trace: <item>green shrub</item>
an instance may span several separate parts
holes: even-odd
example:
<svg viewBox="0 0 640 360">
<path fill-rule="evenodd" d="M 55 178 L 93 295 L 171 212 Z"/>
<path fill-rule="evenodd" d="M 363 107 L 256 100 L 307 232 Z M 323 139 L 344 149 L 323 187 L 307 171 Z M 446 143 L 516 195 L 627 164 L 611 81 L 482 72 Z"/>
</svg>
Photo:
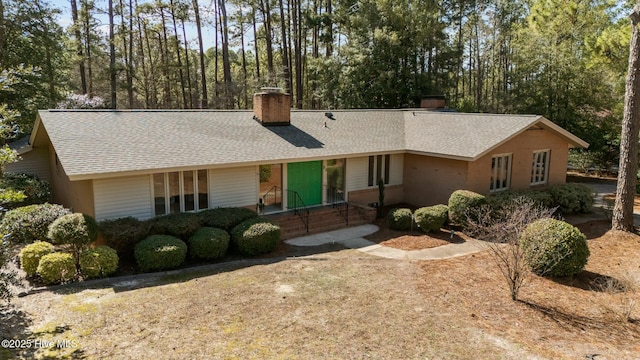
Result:
<svg viewBox="0 0 640 360">
<path fill-rule="evenodd" d="M 40 260 L 37 270 L 37 273 L 45 283 L 50 284 L 64 282 L 71 280 L 75 277 L 76 269 L 75 262 L 72 254 L 66 253 L 52 253 L 43 256 Z"/>
<path fill-rule="evenodd" d="M 449 212 L 449 218 L 452 224 L 463 226 L 467 223 L 467 216 L 471 216 L 483 205 L 487 203 L 486 197 L 480 194 L 466 190 L 456 190 L 451 195 L 448 202 Z"/>
<path fill-rule="evenodd" d="M 204 227 L 196 231 L 191 237 L 188 242 L 189 253 L 191 257 L 208 260 L 210 260 L 222 257 L 226 254 L 230 240 L 230 235 L 225 231 L 221 229 Z"/>
<path fill-rule="evenodd" d="M 5 214 L 0 223 L 0 232 L 11 234 L 11 241 L 17 243 L 30 243 L 39 240 L 43 241 L 47 239 L 48 228 L 50 224 L 60 217 L 71 213 L 68 209 L 56 204 L 42 204 L 38 205 L 31 205 L 17 208 L 9 211 Z"/>
<path fill-rule="evenodd" d="M 177 238 L 169 235 L 151 235 L 137 244 L 134 250 L 135 259 L 141 271 L 154 271 L 174 268 L 182 264 L 185 259 L 187 251 L 187 246 L 184 242 Z"/>
<path fill-rule="evenodd" d="M 526 262 L 535 274 L 561 277 L 574 275 L 582 271 L 587 262 L 590 253 L 587 244 L 585 235 L 573 226 L 563 221 L 552 219 L 541 219 L 527 226 L 520 236 L 520 242 Z"/>
<path fill-rule="evenodd" d="M 246 208 L 238 207 L 231 207 L 227 208 L 216 208 L 203 211 L 199 213 L 201 226 L 217 228 L 229 231 L 239 224 L 251 218 L 257 217 L 259 215 L 254 211 Z"/>
<path fill-rule="evenodd" d="M 90 216 L 80 213 L 73 213 L 61 217 L 55 220 L 49 227 L 48 237 L 54 244 L 61 245 L 70 245 L 77 265 L 79 263 L 79 257 L 81 252 L 97 239 L 98 235 L 98 226 L 95 220 Z"/>
<path fill-rule="evenodd" d="M 108 276 L 117 270 L 119 259 L 116 250 L 113 249 L 107 246 L 101 246 L 81 252 L 80 257 L 80 269 L 82 274 L 87 278 L 96 278 Z"/>
<path fill-rule="evenodd" d="M 6 191 L 16 193 L 22 193 L 24 197 L 22 199 L 18 198 L 3 198 L 1 205 L 6 208 L 12 209 L 20 206 L 24 206 L 34 204 L 41 204 L 51 200 L 51 194 L 50 187 L 48 182 L 39 180 L 36 176 L 24 174 L 5 173 L 0 181 L 0 187 Z"/>
<path fill-rule="evenodd" d="M 416 224 L 425 232 L 437 231 L 443 227 L 446 223 L 448 219 L 448 206 L 440 204 L 433 206 L 420 208 L 415 211 L 414 216 Z"/>
<path fill-rule="evenodd" d="M 99 228 L 107 245 L 116 250 L 120 258 L 125 259 L 133 259 L 133 251 L 136 244 L 149 236 L 151 227 L 151 222 L 147 221 L 141 221 L 132 217 L 126 217 L 117 219 L 100 221 Z"/>
<path fill-rule="evenodd" d="M 389 211 L 387 218 L 390 228 L 397 230 L 410 230 L 413 224 L 412 211 L 407 208 L 396 208 Z"/>
<path fill-rule="evenodd" d="M 581 213 L 589 213 L 594 203 L 594 191 L 588 186 L 583 184 L 573 183 L 566 183 L 568 184 L 555 185 L 549 188 L 548 191 L 553 200 L 553 206 L 558 206 L 560 211 L 564 214 Z"/>
<path fill-rule="evenodd" d="M 151 224 L 150 234 L 159 235 L 169 235 L 186 241 L 195 231 L 201 227 L 199 215 L 194 213 L 175 213 L 157 217 L 149 221 Z"/>
<path fill-rule="evenodd" d="M 487 202 L 492 208 L 497 209 L 502 207 L 505 205 L 510 203 L 517 198 L 523 198 L 527 200 L 531 200 L 535 205 L 550 208 L 554 207 L 553 203 L 553 199 L 550 193 L 546 190 L 536 190 L 514 191 L 510 190 L 508 191 L 503 191 L 492 194 L 487 197 Z"/>
<path fill-rule="evenodd" d="M 280 239 L 280 227 L 270 222 L 266 219 L 259 217 L 255 217 L 246 220 L 233 228 L 231 232 L 231 236 L 234 246 L 241 254 L 250 256 L 268 253 L 275 250 Z"/>
<path fill-rule="evenodd" d="M 27 245 L 20 251 L 19 256 L 22 269 L 26 272 L 28 276 L 34 276 L 37 274 L 37 270 L 40 260 L 43 256 L 54 252 L 54 246 L 50 243 L 41 241 L 37 241 L 33 243 L 28 245 Z"/>
</svg>

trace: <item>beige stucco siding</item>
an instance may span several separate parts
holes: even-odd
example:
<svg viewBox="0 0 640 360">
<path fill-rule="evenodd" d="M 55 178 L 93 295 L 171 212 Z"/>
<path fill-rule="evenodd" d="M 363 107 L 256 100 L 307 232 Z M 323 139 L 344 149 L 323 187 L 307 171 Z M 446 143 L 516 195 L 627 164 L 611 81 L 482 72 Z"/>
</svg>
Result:
<svg viewBox="0 0 640 360">
<path fill-rule="evenodd" d="M 101 179 L 93 181 L 93 188 L 95 207 L 95 216 L 97 220 L 111 219 L 131 216 L 143 220 L 153 217 L 151 186 L 151 182 L 150 175 L 143 175 L 139 176 L 122 177 L 110 179 Z"/>
<path fill-rule="evenodd" d="M 413 154 L 405 154 L 404 159 L 404 202 L 410 203 L 416 206 L 426 206 L 438 204 L 447 204 L 450 195 L 453 191 L 464 188 L 466 184 L 467 170 L 468 162 L 464 161 L 432 157 Z"/>
<path fill-rule="evenodd" d="M 49 168 L 49 156 L 47 147 L 41 147 L 39 148 L 35 148 L 21 155 L 19 160 L 13 163 L 7 164 L 4 170 L 9 173 L 21 173 L 35 175 L 41 180 L 50 181 L 51 178 Z"/>
<path fill-rule="evenodd" d="M 531 174 L 533 155 L 534 151 L 550 149 L 549 176 L 547 185 L 560 184 L 565 182 L 568 153 L 568 145 L 566 140 L 545 129 L 537 129 L 526 131 L 501 145 L 476 161 L 469 164 L 467 189 L 481 193 L 489 193 L 491 174 L 491 157 L 498 154 L 512 154 L 512 161 L 510 189 L 519 190 L 532 188 L 531 183 Z"/>
</svg>

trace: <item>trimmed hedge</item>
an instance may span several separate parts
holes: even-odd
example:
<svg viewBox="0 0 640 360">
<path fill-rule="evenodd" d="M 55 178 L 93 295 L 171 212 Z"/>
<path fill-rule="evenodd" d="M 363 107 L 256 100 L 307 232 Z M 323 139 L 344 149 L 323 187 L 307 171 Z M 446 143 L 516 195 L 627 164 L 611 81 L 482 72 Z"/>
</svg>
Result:
<svg viewBox="0 0 640 360">
<path fill-rule="evenodd" d="M 576 183 L 568 183 L 564 184 L 551 186 L 548 191 L 552 198 L 554 206 L 558 206 L 560 211 L 564 214 L 581 213 L 586 213 L 590 212 L 595 200 L 593 190 L 587 185 Z"/>
<path fill-rule="evenodd" d="M 102 246 L 83 251 L 80 257 L 80 269 L 82 274 L 87 278 L 98 278 L 107 276 L 117 271 L 119 259 L 116 250 L 113 249 L 107 246 Z"/>
<path fill-rule="evenodd" d="M 135 246 L 134 255 L 140 271 L 154 271 L 174 268 L 182 264 L 186 258 L 187 246 L 184 242 L 177 238 L 169 235 L 151 235 L 139 243 Z"/>
<path fill-rule="evenodd" d="M 31 205 L 17 208 L 9 211 L 5 214 L 0 223 L 0 232 L 7 234 L 11 234 L 10 240 L 15 243 L 29 243 L 40 240 L 41 241 L 47 240 L 48 226 L 60 217 L 72 213 L 61 205 L 53 204 L 40 204 L 38 205 Z"/>
<path fill-rule="evenodd" d="M 554 203 L 553 198 L 550 193 L 546 190 L 510 191 L 503 191 L 487 196 L 487 201 L 490 206 L 495 209 L 500 208 L 518 198 L 522 198 L 533 201 L 535 205 L 547 208 L 554 208 Z"/>
<path fill-rule="evenodd" d="M 163 215 L 150 220 L 151 224 L 150 234 L 157 235 L 169 235 L 186 241 L 195 231 L 201 227 L 199 215 L 195 213 L 172 213 L 174 214 Z"/>
<path fill-rule="evenodd" d="M 266 219 L 261 217 L 253 217 L 235 226 L 231 232 L 231 236 L 234 246 L 241 254 L 250 256 L 269 253 L 275 250 L 280 239 L 280 227 L 270 222 Z"/>
<path fill-rule="evenodd" d="M 204 227 L 196 231 L 191 237 L 188 242 L 189 255 L 194 258 L 209 260 L 216 259 L 222 257 L 226 254 L 230 241 L 230 236 L 225 230 L 214 228 Z"/>
<path fill-rule="evenodd" d="M 72 214 L 65 215 L 57 219 L 49 226 L 48 237 L 54 244 L 67 244 L 71 245 L 76 249 L 81 249 L 87 246 L 96 240 L 98 236 L 98 226 L 96 222 L 91 216 L 80 213 L 74 213 Z"/>
<path fill-rule="evenodd" d="M 147 221 L 141 221 L 132 217 L 126 217 L 117 219 L 100 221 L 99 228 L 107 245 L 117 251 L 119 257 L 125 259 L 132 259 L 135 245 L 150 235 L 151 222 Z"/>
<path fill-rule="evenodd" d="M 217 228 L 229 231 L 239 224 L 249 219 L 258 217 L 258 214 L 254 211 L 246 208 L 238 207 L 229 207 L 227 208 L 216 208 L 202 211 L 198 214 L 200 218 L 200 222 L 203 227 L 208 227 Z"/>
<path fill-rule="evenodd" d="M 519 242 L 522 247 L 525 259 L 533 272 L 539 275 L 564 277 L 575 275 L 584 269 L 590 254 L 585 235 L 575 227 L 565 222 L 554 219 L 541 219 L 527 226 L 520 236 Z"/>
<path fill-rule="evenodd" d="M 389 225 L 391 229 L 400 230 L 410 230 L 412 226 L 413 220 L 412 215 L 412 211 L 407 208 L 394 208 L 387 213 L 387 218 Z"/>
<path fill-rule="evenodd" d="M 46 284 L 51 284 L 69 281 L 75 277 L 76 271 L 75 261 L 72 254 L 66 253 L 52 253 L 43 256 L 40 260 L 37 270 L 37 273 Z"/>
<path fill-rule="evenodd" d="M 451 195 L 448 202 L 449 214 L 449 218 L 452 224 L 463 226 L 467 223 L 467 216 L 473 216 L 475 210 L 479 209 L 483 205 L 487 203 L 486 196 L 467 190 L 456 190 Z"/>
<path fill-rule="evenodd" d="M 414 216 L 416 224 L 425 232 L 429 232 L 436 231 L 440 230 L 446 223 L 448 219 L 448 206 L 441 204 L 433 206 L 420 208 L 415 211 Z"/>
<path fill-rule="evenodd" d="M 20 251 L 19 255 L 21 267 L 25 271 L 27 275 L 31 277 L 37 275 L 37 270 L 40 260 L 43 256 L 54 252 L 54 247 L 51 243 L 40 241 L 35 242 L 27 245 Z"/>
</svg>

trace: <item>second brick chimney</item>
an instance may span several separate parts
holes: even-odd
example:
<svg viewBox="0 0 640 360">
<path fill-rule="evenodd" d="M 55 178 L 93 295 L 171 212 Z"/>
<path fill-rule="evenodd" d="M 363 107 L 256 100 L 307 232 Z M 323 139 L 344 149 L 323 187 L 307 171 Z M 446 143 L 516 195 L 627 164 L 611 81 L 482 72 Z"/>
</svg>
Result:
<svg viewBox="0 0 640 360">
<path fill-rule="evenodd" d="M 279 88 L 272 88 L 261 88 L 261 92 L 254 94 L 253 100 L 254 118 L 265 126 L 290 125 L 290 120 L 291 107 L 290 104 L 290 95 L 285 93 Z"/>
</svg>

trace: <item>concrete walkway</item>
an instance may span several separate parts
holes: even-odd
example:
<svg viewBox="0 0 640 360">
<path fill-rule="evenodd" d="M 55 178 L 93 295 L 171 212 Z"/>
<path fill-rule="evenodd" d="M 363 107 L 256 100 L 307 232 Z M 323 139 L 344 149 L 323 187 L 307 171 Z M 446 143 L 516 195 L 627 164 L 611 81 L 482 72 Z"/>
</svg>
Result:
<svg viewBox="0 0 640 360">
<path fill-rule="evenodd" d="M 376 256 L 393 259 L 427 260 L 444 259 L 471 254 L 484 250 L 488 245 L 484 242 L 473 239 L 469 239 L 463 243 L 454 243 L 433 248 L 427 249 L 408 251 L 380 245 L 364 238 L 366 236 L 374 233 L 379 230 L 378 226 L 369 224 L 305 236 L 287 240 L 286 239 L 285 243 L 296 246 L 318 246 L 331 243 L 337 243 L 351 249 L 356 249 L 361 252 Z"/>
</svg>

